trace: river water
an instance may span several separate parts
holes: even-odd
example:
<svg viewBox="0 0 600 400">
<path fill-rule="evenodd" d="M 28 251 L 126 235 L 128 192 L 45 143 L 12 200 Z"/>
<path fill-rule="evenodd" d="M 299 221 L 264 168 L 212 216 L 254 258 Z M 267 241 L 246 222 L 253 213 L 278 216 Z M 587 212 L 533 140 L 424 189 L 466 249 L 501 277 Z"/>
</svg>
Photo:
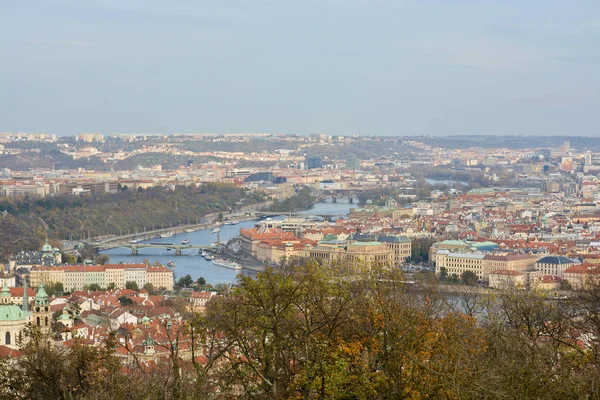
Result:
<svg viewBox="0 0 600 400">
<path fill-rule="evenodd" d="M 217 266 L 203 258 L 196 249 L 182 250 L 182 256 L 175 256 L 174 250 L 148 248 L 139 250 L 139 255 L 131 255 L 129 249 L 121 248 L 114 248 L 100 253 L 110 255 L 110 263 L 140 263 L 146 260 L 153 264 L 157 261 L 165 266 L 170 259 L 177 264 L 174 269 L 176 280 L 188 274 L 195 280 L 202 276 L 206 279 L 207 283 L 214 285 L 220 283 L 230 283 L 234 282 L 239 271 Z M 156 238 L 147 241 L 155 243 L 161 242 L 166 243 L 180 244 L 183 240 L 189 240 L 191 245 L 209 245 L 217 240 L 217 235 L 212 233 L 208 230 L 201 230 L 188 233 L 177 234 L 167 238 Z M 338 203 L 333 203 L 330 198 L 325 203 L 317 203 L 309 210 L 300 212 L 307 215 L 322 213 L 344 216 L 348 214 L 349 209 L 357 206 L 348 203 L 347 199 L 338 199 Z M 224 225 L 220 227 L 220 242 L 226 242 L 231 238 L 238 235 L 240 228 L 247 228 L 252 227 L 259 221 L 254 220 L 241 222 L 235 225 Z M 241 274 L 254 276 L 256 272 L 244 269 Z"/>
</svg>

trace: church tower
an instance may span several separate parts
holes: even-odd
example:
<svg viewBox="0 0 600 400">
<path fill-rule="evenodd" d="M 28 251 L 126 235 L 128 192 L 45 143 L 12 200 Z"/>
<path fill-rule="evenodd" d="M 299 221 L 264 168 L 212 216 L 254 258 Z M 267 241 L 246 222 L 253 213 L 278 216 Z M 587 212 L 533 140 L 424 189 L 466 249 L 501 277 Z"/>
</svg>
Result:
<svg viewBox="0 0 600 400">
<path fill-rule="evenodd" d="M 32 317 L 33 324 L 39 327 L 45 333 L 49 332 L 51 328 L 52 317 L 52 313 L 49 304 L 48 296 L 44 288 L 44 284 L 41 282 L 36 294 Z"/>
</svg>

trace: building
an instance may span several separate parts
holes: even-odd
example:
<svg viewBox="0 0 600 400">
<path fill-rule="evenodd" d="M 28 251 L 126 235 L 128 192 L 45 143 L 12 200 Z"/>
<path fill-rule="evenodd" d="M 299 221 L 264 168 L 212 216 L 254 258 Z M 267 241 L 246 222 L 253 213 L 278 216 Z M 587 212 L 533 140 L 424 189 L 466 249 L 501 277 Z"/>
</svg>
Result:
<svg viewBox="0 0 600 400">
<path fill-rule="evenodd" d="M 43 332 L 49 332 L 51 325 L 51 310 L 48 301 L 48 297 L 42 285 L 32 299 L 34 302 L 34 309 L 30 312 L 30 296 L 31 292 L 27 286 L 26 280 L 23 287 L 14 289 L 21 289 L 22 296 L 20 300 L 20 305 L 15 304 L 11 292 L 7 286 L 3 286 L 0 296 L 0 345 L 6 346 L 12 349 L 18 349 L 20 340 L 27 340 L 23 333 L 28 323 L 32 323 L 40 327 Z"/>
<path fill-rule="evenodd" d="M 443 240 L 445 241 L 434 243 L 429 250 L 429 260 L 435 264 L 436 264 L 436 257 L 438 250 L 458 251 L 466 249 L 469 245 L 465 242 L 460 240 Z"/>
<path fill-rule="evenodd" d="M 345 163 L 345 169 L 351 171 L 357 171 L 361 169 L 361 160 L 357 157 L 354 155 L 349 155 Z"/>
<path fill-rule="evenodd" d="M 480 281 L 484 279 L 484 259 L 485 255 L 481 253 L 455 253 L 448 250 L 438 250 L 435 256 L 435 268 L 436 274 L 441 274 L 444 269 L 447 276 L 457 276 L 458 278 L 462 277 L 463 273 L 469 271 L 474 273 Z"/>
<path fill-rule="evenodd" d="M 308 156 L 306 157 L 306 161 L 307 169 L 318 169 L 323 167 L 322 157 L 317 155 L 312 155 L 314 156 Z"/>
<path fill-rule="evenodd" d="M 260 242 L 257 246 L 256 259 L 262 261 L 269 263 L 278 263 L 284 260 L 288 260 L 295 257 L 303 257 L 305 249 L 307 245 L 315 245 L 315 242 L 307 239 L 297 239 L 292 241 L 272 240 L 265 240 Z"/>
<path fill-rule="evenodd" d="M 82 141 L 87 143 L 100 142 L 104 142 L 105 140 L 104 135 L 100 133 L 89 133 L 85 134 L 79 134 L 77 138 L 79 140 L 77 141 Z"/>
<path fill-rule="evenodd" d="M 216 296 L 217 296 L 217 292 L 208 291 L 206 292 L 192 292 L 190 296 L 190 303 L 195 307 L 205 307 L 208 302 Z"/>
<path fill-rule="evenodd" d="M 585 263 L 574 265 L 564 270 L 563 276 L 563 280 L 569 283 L 573 289 L 577 290 L 580 289 L 586 289 L 592 287 L 596 287 L 600 282 L 600 265 L 596 263 L 593 264 Z"/>
<path fill-rule="evenodd" d="M 490 281 L 489 273 L 496 271 L 511 271 L 524 272 L 533 271 L 534 265 L 537 257 L 529 254 L 514 254 L 510 253 L 500 254 L 486 253 L 478 251 L 472 253 L 458 252 L 454 252 L 445 250 L 438 250 L 435 256 L 435 261 L 436 273 L 441 274 L 441 268 L 445 268 L 447 275 L 451 277 L 454 273 L 460 278 L 465 271 L 473 272 L 482 281 Z M 494 279 L 504 279 L 501 277 L 494 277 Z"/>
<path fill-rule="evenodd" d="M 486 254 L 484 257 L 484 263 L 483 280 L 487 281 L 491 272 L 496 271 L 515 271 L 519 272 L 532 271 L 535 263 L 538 258 L 537 256 L 530 254 Z"/>
<path fill-rule="evenodd" d="M 374 241 L 385 244 L 386 247 L 394 251 L 394 265 L 400 265 L 406 261 L 411 255 L 411 240 L 405 236 L 397 235 L 373 235 L 356 233 L 351 235 L 351 239 L 357 241 Z"/>
<path fill-rule="evenodd" d="M 162 288 L 166 290 L 172 290 L 174 283 L 173 272 L 169 269 L 165 267 L 152 267 L 142 263 L 138 264 L 108 264 L 100 266 L 87 266 L 83 265 L 48 267 L 36 267 L 31 269 L 30 274 L 30 279 L 32 286 L 37 287 L 44 283 L 62 283 L 65 290 L 70 291 L 84 290 L 84 288 L 96 284 L 102 288 L 107 288 L 111 286 L 118 289 L 125 287 L 126 283 L 131 281 L 136 283 L 139 288 L 143 287 L 146 283 L 150 283 L 156 288 Z"/>
<path fill-rule="evenodd" d="M 579 262 L 560 255 L 558 256 L 547 256 L 540 259 L 535 263 L 535 269 L 543 274 L 541 275 L 556 276 L 562 278 L 566 269 L 576 264 L 579 264 Z"/>
<path fill-rule="evenodd" d="M 24 300 L 22 308 L 11 302 L 11 297 L 9 289 L 7 286 L 3 286 L 0 296 L 0 344 L 16 350 L 18 347 L 19 340 L 23 338 L 24 329 L 31 320 L 31 314 L 28 310 L 28 302 Z"/>
<path fill-rule="evenodd" d="M 395 252 L 386 246 L 386 244 L 374 241 L 366 242 L 357 242 L 331 241 L 329 242 L 319 242 L 315 247 L 307 246 L 304 251 L 304 257 L 315 260 L 325 265 L 337 264 L 343 266 L 354 268 L 363 266 L 368 267 L 378 264 L 386 266 L 393 266 L 395 263 Z"/>
<path fill-rule="evenodd" d="M 501 288 L 505 286 L 512 286 L 520 288 L 526 288 L 528 283 L 527 274 L 519 271 L 513 270 L 494 270 L 489 273 L 489 288 Z"/>
<path fill-rule="evenodd" d="M 258 245 L 261 241 L 268 240 L 278 240 L 289 241 L 295 239 L 294 233 L 275 228 L 270 228 L 265 225 L 258 227 L 240 229 L 240 237 L 241 251 L 248 255 L 256 259 Z"/>
<path fill-rule="evenodd" d="M 174 276 L 173 272 L 169 268 L 163 267 L 151 267 L 149 266 L 146 270 L 146 282 L 152 284 L 153 288 L 158 289 L 173 290 L 174 280 Z"/>
</svg>

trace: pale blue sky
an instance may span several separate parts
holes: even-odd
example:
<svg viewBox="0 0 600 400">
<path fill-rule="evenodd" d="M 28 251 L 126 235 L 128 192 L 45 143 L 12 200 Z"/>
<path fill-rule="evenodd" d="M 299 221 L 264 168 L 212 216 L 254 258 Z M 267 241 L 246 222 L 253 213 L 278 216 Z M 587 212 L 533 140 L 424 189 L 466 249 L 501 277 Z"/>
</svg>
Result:
<svg viewBox="0 0 600 400">
<path fill-rule="evenodd" d="M 210 0 L 56 0 L 52 1 L 0 0 L 0 131 L 70 134 L 85 132 L 244 132 L 406 135 L 501 134 L 600 135 L 600 1 L 526 0 L 469 1 L 465 0 Z"/>
</svg>

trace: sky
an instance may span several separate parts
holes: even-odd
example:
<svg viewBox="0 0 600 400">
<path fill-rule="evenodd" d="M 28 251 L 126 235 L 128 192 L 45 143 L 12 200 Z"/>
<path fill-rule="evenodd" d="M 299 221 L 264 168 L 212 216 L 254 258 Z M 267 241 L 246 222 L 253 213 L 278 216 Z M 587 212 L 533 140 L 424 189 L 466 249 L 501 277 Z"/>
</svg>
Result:
<svg viewBox="0 0 600 400">
<path fill-rule="evenodd" d="M 266 132 L 270 133 L 350 135 L 571 135 L 600 136 L 600 1 L 528 0 L 223 0 L 53 0 L 0 0 L 0 132 L 49 133 L 67 135 L 89 132 L 118 133 Z"/>
</svg>

